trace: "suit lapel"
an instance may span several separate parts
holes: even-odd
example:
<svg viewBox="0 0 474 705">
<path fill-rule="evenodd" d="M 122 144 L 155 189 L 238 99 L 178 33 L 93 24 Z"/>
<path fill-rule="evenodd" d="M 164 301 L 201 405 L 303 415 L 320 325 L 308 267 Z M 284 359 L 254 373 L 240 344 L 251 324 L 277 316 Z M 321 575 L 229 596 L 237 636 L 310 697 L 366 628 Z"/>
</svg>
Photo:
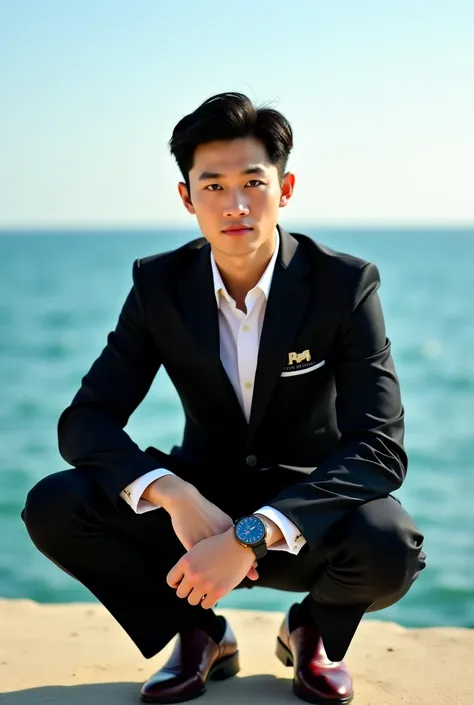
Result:
<svg viewBox="0 0 474 705">
<path fill-rule="evenodd" d="M 213 361 L 219 360 L 219 331 L 217 307 L 214 290 L 210 256 L 210 244 L 205 244 L 195 251 L 196 258 L 190 269 L 188 277 L 184 279 L 181 288 L 181 308 L 184 314 L 186 326 L 192 334 L 197 346 Z"/>
<path fill-rule="evenodd" d="M 288 359 L 288 354 L 293 348 L 293 343 L 302 321 L 312 288 L 309 279 L 306 275 L 309 271 L 308 262 L 296 239 L 279 227 L 281 248 L 275 266 L 261 335 L 249 426 L 249 438 L 253 435 L 264 414 L 282 370 Z"/>
<path fill-rule="evenodd" d="M 189 275 L 182 284 L 180 292 L 180 307 L 183 314 L 186 327 L 191 334 L 195 345 L 207 358 L 209 374 L 209 384 L 214 393 L 222 393 L 222 405 L 236 415 L 238 421 L 248 425 L 234 390 L 220 359 L 220 341 L 217 302 L 216 302 L 210 258 L 210 244 L 205 244 L 195 251 L 196 260 L 190 268 Z M 191 357 L 194 352 L 190 350 Z"/>
</svg>

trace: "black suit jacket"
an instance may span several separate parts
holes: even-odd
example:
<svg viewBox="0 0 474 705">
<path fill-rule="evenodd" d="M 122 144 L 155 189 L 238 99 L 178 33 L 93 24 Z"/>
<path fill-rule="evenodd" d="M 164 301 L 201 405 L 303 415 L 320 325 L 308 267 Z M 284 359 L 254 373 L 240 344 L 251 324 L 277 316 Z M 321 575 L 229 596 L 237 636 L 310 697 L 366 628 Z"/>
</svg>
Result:
<svg viewBox="0 0 474 705">
<path fill-rule="evenodd" d="M 247 424 L 231 384 L 220 361 L 218 317 L 211 268 L 209 243 L 201 238 L 172 251 L 133 262 L 133 286 L 122 308 L 115 330 L 108 335 L 107 344 L 82 381 L 81 388 L 58 421 L 59 450 L 65 460 L 75 467 L 88 467 L 113 502 L 123 502 L 119 493 L 131 482 L 162 463 L 136 445 L 124 430 L 131 414 L 143 400 L 160 366 L 164 366 L 179 394 L 185 412 L 185 430 L 181 446 L 173 448 L 172 454 L 203 466 L 227 468 L 252 465 L 256 471 L 274 465 L 314 466 L 318 468 L 268 501 L 298 526 L 312 549 L 319 545 L 329 528 L 349 510 L 371 500 L 388 495 L 402 485 L 408 462 L 403 448 L 404 414 L 377 290 L 380 282 L 377 266 L 350 255 L 338 253 L 301 234 L 289 234 L 279 227 L 281 242 L 263 324 L 250 420 Z M 287 371 L 314 364 L 314 369 L 304 374 L 280 376 Z"/>
</svg>

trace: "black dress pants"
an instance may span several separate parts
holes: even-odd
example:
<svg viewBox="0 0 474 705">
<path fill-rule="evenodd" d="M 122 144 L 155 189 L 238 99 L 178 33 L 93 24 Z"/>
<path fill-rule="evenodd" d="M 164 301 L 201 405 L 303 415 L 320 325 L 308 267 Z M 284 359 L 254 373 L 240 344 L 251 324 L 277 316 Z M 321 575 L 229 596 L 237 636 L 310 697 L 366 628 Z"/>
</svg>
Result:
<svg viewBox="0 0 474 705">
<path fill-rule="evenodd" d="M 42 553 L 88 588 L 120 624 L 146 658 L 156 655 L 186 624 L 199 623 L 197 610 L 203 609 L 177 597 L 175 591 L 166 584 L 166 574 L 186 551 L 173 532 L 169 515 L 162 508 L 138 515 L 120 498 L 114 502 L 104 494 L 95 477 L 94 467 L 64 470 L 45 477 L 29 491 L 22 516 L 32 541 Z M 399 502 L 391 496 L 370 502 L 347 513 L 328 534 L 320 550 L 311 552 L 306 545 L 297 556 L 281 551 L 270 551 L 259 563 L 259 579 L 256 583 L 246 579 L 237 587 L 266 587 L 309 594 L 310 609 L 330 660 L 342 661 L 364 612 L 384 609 L 405 595 L 425 565 L 425 555 L 422 549 L 423 537 Z M 254 511 L 267 502 L 286 484 L 296 480 L 291 472 L 276 468 L 251 478 L 192 471 L 188 477 L 210 501 L 215 502 L 234 519 Z M 168 461 L 165 466 L 186 477 L 186 470 Z"/>
</svg>

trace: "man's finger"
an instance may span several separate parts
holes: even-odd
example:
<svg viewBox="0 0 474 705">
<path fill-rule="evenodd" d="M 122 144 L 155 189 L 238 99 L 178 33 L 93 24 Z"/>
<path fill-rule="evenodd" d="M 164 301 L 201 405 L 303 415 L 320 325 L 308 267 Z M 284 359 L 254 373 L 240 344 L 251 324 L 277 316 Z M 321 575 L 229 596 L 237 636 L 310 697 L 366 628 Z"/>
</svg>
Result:
<svg viewBox="0 0 474 705">
<path fill-rule="evenodd" d="M 259 577 L 259 575 L 257 571 L 254 567 L 251 567 L 247 575 L 248 578 L 254 581 L 258 579 Z"/>
<path fill-rule="evenodd" d="M 187 599 L 189 603 L 190 604 L 194 606 L 198 605 L 201 601 L 203 597 L 202 593 L 203 592 L 198 589 L 200 588 L 193 588 L 189 594 L 188 595 Z"/>
<path fill-rule="evenodd" d="M 177 596 L 182 599 L 187 598 L 194 586 L 189 579 L 185 575 L 178 586 L 176 592 Z"/>
<path fill-rule="evenodd" d="M 169 572 L 166 579 L 167 584 L 171 587 L 176 588 L 181 581 L 184 575 L 184 567 L 180 559 L 175 565 Z"/>
<path fill-rule="evenodd" d="M 200 603 L 201 607 L 204 609 L 210 609 L 214 607 L 217 603 L 217 597 L 212 593 L 211 593 L 205 597 Z"/>
</svg>

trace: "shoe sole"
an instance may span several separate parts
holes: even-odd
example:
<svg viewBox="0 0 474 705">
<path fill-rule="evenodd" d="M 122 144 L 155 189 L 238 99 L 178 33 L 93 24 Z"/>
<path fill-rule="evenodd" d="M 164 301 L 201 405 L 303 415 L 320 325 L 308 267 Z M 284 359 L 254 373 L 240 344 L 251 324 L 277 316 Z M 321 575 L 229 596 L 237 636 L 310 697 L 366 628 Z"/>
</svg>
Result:
<svg viewBox="0 0 474 705">
<path fill-rule="evenodd" d="M 293 693 L 301 699 L 314 705 L 347 705 L 354 699 L 354 692 L 346 698 L 341 698 L 337 699 L 333 698 L 328 698 L 316 697 L 309 695 L 293 678 Z M 279 637 L 277 638 L 276 655 L 285 667 L 294 667 L 294 662 L 293 657 L 290 650 L 283 643 Z"/>
<path fill-rule="evenodd" d="M 239 651 L 229 656 L 214 664 L 210 670 L 206 682 L 210 680 L 217 681 L 223 681 L 236 675 L 240 670 Z M 153 703 L 160 705 L 172 705 L 176 703 L 191 701 L 200 697 L 206 692 L 206 683 L 201 690 L 185 697 L 179 696 L 164 698 L 143 695 L 139 695 L 142 702 Z"/>
</svg>

